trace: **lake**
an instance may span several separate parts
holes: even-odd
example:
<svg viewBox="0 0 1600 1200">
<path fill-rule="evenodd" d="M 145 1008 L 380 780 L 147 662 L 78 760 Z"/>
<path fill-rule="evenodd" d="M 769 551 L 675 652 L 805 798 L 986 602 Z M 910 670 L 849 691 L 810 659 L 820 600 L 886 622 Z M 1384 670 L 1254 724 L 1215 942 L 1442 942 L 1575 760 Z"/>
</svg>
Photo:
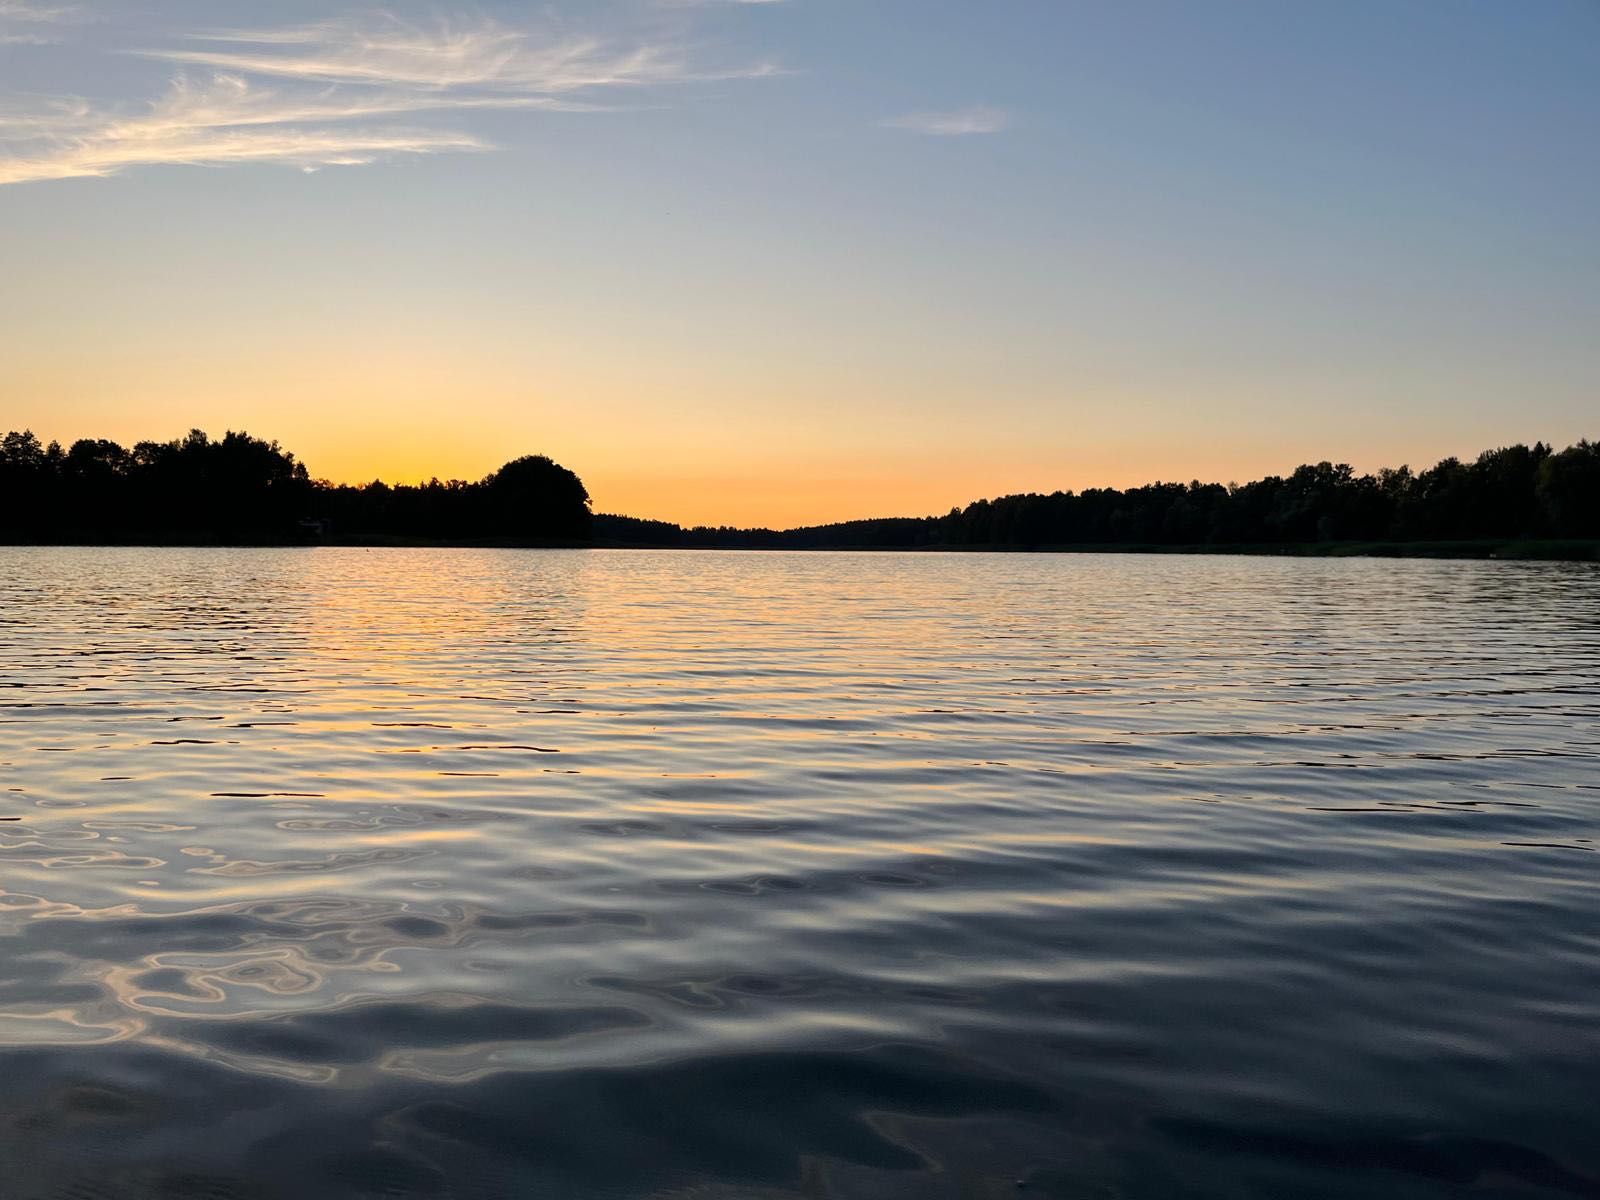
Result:
<svg viewBox="0 0 1600 1200">
<path fill-rule="evenodd" d="M 1600 567 L 1580 564 L 1139 556 L 303 549 L 259 550 L 0 548 L 0 1172 L 8 1198 L 629 1197 L 1600 1197 Z"/>
</svg>

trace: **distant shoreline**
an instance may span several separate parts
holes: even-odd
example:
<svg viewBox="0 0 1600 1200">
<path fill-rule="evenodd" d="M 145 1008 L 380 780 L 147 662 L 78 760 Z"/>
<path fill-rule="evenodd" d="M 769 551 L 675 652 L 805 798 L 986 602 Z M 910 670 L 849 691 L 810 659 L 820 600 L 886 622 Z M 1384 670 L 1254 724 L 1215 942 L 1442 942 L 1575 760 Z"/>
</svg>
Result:
<svg viewBox="0 0 1600 1200">
<path fill-rule="evenodd" d="M 1191 544 L 1130 543 L 1126 544 L 1085 543 L 1031 546 L 1007 545 L 919 545 L 883 546 L 842 544 L 829 546 L 664 546 L 641 543 L 593 543 L 587 548 L 647 550 L 717 550 L 782 552 L 869 553 L 1108 554 L 1156 555 L 1225 555 L 1263 557 L 1358 557 L 1545 561 L 1600 561 L 1600 540 L 1574 539 L 1378 542 Z"/>
<path fill-rule="evenodd" d="M 1589 561 L 1600 557 L 1600 442 L 1580 441 L 1559 451 L 1541 441 L 1486 450 L 1470 463 L 1449 457 L 1418 473 L 1406 466 L 1360 475 L 1348 464 L 1323 461 L 1242 484 L 1156 482 L 1135 487 L 1011 494 L 975 501 L 941 515 L 866 518 L 784 529 L 695 525 L 597 511 L 579 475 L 543 455 L 523 455 L 477 481 L 431 479 L 422 485 L 338 485 L 319 480 L 281 446 L 232 430 L 219 440 L 195 429 L 181 439 L 125 447 L 103 438 L 44 444 L 28 430 L 0 436 L 0 544 L 296 545 L 657 548 L 664 549 L 913 550 L 1555 559 Z"/>
<path fill-rule="evenodd" d="M 1192 544 L 1129 543 L 1125 544 L 997 545 L 735 545 L 707 546 L 591 541 L 369 537 L 304 540 L 215 541 L 150 539 L 119 541 L 0 541 L 0 546 L 48 549 L 362 549 L 632 550 L 659 552 L 792 553 L 1076 554 L 1181 555 L 1320 558 L 1382 558 L 1585 562 L 1600 561 L 1600 540 L 1582 539 L 1477 540 L 1460 541 Z"/>
</svg>

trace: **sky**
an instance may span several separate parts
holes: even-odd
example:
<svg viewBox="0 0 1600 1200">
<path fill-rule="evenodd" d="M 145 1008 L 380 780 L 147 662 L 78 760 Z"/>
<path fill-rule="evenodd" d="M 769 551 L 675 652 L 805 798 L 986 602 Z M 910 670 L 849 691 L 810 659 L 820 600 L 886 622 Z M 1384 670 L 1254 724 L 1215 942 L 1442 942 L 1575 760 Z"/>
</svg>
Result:
<svg viewBox="0 0 1600 1200">
<path fill-rule="evenodd" d="M 345 5 L 327 0 L 0 0 L 0 425 L 54 438 L 172 439 L 193 427 L 276 438 L 324 479 L 478 478 L 518 454 L 545 453 L 580 473 L 600 510 L 691 523 L 780 525 L 940 512 L 982 496 L 1176 479 L 1245 480 L 1325 458 L 1371 469 L 1540 438 L 1561 445 L 1600 433 L 1600 0 L 1341 0 L 1337 3 L 1015 0 L 621 0 Z"/>
</svg>

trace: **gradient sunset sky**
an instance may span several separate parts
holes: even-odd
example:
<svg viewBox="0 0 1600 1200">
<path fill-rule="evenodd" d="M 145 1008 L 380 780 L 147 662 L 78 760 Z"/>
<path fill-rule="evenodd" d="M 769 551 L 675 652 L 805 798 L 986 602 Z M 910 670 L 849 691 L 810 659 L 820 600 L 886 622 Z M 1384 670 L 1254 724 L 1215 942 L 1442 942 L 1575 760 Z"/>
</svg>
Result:
<svg viewBox="0 0 1600 1200">
<path fill-rule="evenodd" d="M 1328 457 L 1366 469 L 1538 438 L 1561 444 L 1600 433 L 1600 7 L 1593 1 L 1072 3 L 1061 0 L 649 0 L 353 6 L 292 0 L 0 0 L 0 429 L 30 427 L 43 438 L 174 438 L 192 426 L 276 438 L 330 480 L 477 478 L 518 453 L 544 452 L 581 473 L 601 510 L 690 522 L 785 524 L 940 511 L 983 495 L 1165 479 L 1246 479 Z"/>
</svg>

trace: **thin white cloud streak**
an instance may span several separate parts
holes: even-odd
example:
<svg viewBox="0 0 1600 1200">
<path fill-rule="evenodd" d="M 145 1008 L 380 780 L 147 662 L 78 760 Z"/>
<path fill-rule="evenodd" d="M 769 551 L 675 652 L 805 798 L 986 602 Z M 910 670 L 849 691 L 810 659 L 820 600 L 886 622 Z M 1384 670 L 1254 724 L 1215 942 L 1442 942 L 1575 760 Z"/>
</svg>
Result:
<svg viewBox="0 0 1600 1200">
<path fill-rule="evenodd" d="M 35 160 L 19 159 L 0 161 L 0 185 L 110 175 L 129 167 L 154 164 L 223 165 L 266 162 L 312 170 L 328 166 L 364 165 L 394 155 L 490 149 L 488 145 L 470 135 L 426 130 L 347 131 L 290 128 L 263 130 L 230 129 L 193 131 L 186 136 L 152 135 L 119 142 L 90 138 L 76 147 Z"/>
<path fill-rule="evenodd" d="M 56 26 L 77 19 L 77 9 L 62 5 L 44 5 L 25 0 L 0 0 L 0 45 L 48 45 L 60 40 L 57 35 L 40 31 L 40 27 Z"/>
<path fill-rule="evenodd" d="M 50 23 L 68 20 L 74 16 L 76 10 L 68 6 L 60 5 L 43 5 L 24 0 L 0 0 L 0 20 L 35 23 Z"/>
<path fill-rule="evenodd" d="M 689 8 L 731 7 L 763 5 L 771 5 L 785 2 L 785 0 L 655 0 L 657 7 L 682 9 Z"/>
<path fill-rule="evenodd" d="M 58 102 L 51 112 L 23 117 L 0 115 L 0 129 L 30 127 L 40 136 L 101 134 L 112 140 L 126 140 L 144 133 L 176 133 L 187 129 L 339 122 L 439 110 L 536 108 L 551 111 L 581 112 L 604 111 L 597 105 L 554 97 L 515 97 L 406 92 L 386 89 L 295 91 L 283 92 L 235 75 L 216 74 L 201 84 L 181 75 L 171 83 L 168 93 L 139 117 L 122 119 L 106 116 L 82 101 Z"/>
<path fill-rule="evenodd" d="M 241 49 L 160 49 L 137 51 L 142 55 L 176 63 L 322 83 L 402 86 L 435 89 L 472 88 L 498 92 L 556 94 L 595 88 L 649 86 L 757 77 L 777 72 L 770 63 L 711 73 L 692 69 L 676 47 L 654 45 L 617 49 L 593 37 L 538 43 L 523 32 L 486 20 L 468 26 L 444 21 L 426 28 L 389 18 L 372 28 L 343 22 L 326 22 L 292 29 L 224 32 L 194 36 L 190 41 L 234 45 Z"/>
<path fill-rule="evenodd" d="M 371 28 L 332 22 L 287 29 L 206 34 L 190 39 L 229 49 L 142 51 L 143 56 L 214 70 L 199 84 L 180 74 L 165 95 L 134 116 L 68 99 L 23 113 L 0 113 L 0 184 L 107 175 L 143 165 L 273 163 L 304 168 L 362 164 L 397 155 L 492 149 L 489 142 L 457 130 L 392 127 L 387 121 L 403 115 L 468 110 L 596 111 L 605 108 L 574 93 L 760 76 L 774 71 L 764 66 L 713 73 L 695 71 L 671 47 L 649 46 L 617 51 L 593 39 L 540 44 L 521 32 L 487 21 L 465 26 L 444 23 L 425 29 L 388 18 Z"/>
<path fill-rule="evenodd" d="M 344 124 L 365 118 L 417 111 L 421 106 L 407 96 L 373 95 L 352 101 L 335 95 L 318 98 L 288 97 L 260 89 L 239 78 L 219 77 L 200 87 L 183 78 L 144 113 L 133 117 L 112 116 L 80 103 L 63 103 L 38 115 L 0 115 L 0 185 L 80 177 L 108 176 L 130 167 L 157 164 L 224 165 L 261 161 L 309 169 L 323 166 L 364 164 L 392 155 L 489 149 L 483 140 L 460 132 Z M 25 148 L 30 142 L 40 148 L 31 154 Z"/>
<path fill-rule="evenodd" d="M 950 137 L 999 133 L 1010 127 L 1013 118 L 1003 109 L 981 106 L 963 109 L 945 112 L 922 112 L 905 114 L 882 121 L 883 126 L 932 136 Z"/>
</svg>

